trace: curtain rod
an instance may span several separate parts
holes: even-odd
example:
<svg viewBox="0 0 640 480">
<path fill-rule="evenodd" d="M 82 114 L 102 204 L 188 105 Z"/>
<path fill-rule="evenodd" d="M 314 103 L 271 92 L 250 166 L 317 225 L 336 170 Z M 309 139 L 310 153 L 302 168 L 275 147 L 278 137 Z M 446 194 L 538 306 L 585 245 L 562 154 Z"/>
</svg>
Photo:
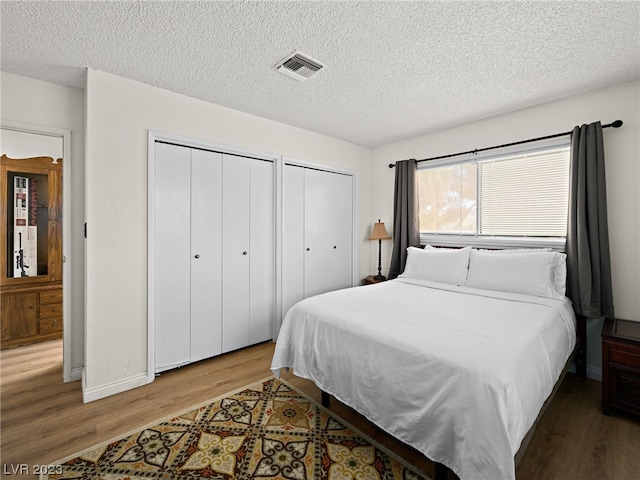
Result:
<svg viewBox="0 0 640 480">
<path fill-rule="evenodd" d="M 571 134 L 572 131 L 565 132 L 536 138 L 535 138 L 489 147 L 457 153 L 417 160 L 417 163 L 434 160 L 452 157 L 469 154 L 477 154 L 477 153 L 494 149 L 506 147 L 543 140 L 550 139 Z M 610 128 L 608 127 L 618 128 L 623 125 L 623 120 L 616 120 L 613 122 L 602 126 L 602 128 Z M 389 168 L 395 168 L 395 163 L 389 164 Z"/>
</svg>

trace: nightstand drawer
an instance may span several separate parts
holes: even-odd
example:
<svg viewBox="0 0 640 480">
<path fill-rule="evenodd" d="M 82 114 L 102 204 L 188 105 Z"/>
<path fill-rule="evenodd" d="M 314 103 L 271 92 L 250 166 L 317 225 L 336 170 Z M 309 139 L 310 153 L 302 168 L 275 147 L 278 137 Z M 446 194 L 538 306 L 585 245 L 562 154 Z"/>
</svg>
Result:
<svg viewBox="0 0 640 480">
<path fill-rule="evenodd" d="M 614 384 L 611 393 L 611 402 L 612 406 L 616 406 L 631 410 L 637 410 L 640 403 L 640 375 L 635 374 L 624 371 L 613 371 L 613 380 Z"/>
<path fill-rule="evenodd" d="M 640 354 L 617 349 L 618 348 L 612 348 L 610 352 L 610 358 L 612 363 L 615 364 L 638 369 L 640 370 Z"/>
</svg>

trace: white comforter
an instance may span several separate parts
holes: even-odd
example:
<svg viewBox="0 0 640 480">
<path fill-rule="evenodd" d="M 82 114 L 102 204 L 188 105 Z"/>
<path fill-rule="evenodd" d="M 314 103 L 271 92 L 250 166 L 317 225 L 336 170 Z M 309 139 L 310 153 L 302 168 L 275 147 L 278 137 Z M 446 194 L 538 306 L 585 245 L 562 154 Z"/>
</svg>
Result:
<svg viewBox="0 0 640 480">
<path fill-rule="evenodd" d="M 514 294 L 507 294 L 409 279 L 397 279 L 388 282 L 337 291 L 306 299 L 293 306 L 285 317 L 277 342 L 271 368 L 277 376 L 281 368 L 292 367 L 295 374 L 312 381 L 325 391 L 354 408 L 380 427 L 435 461 L 447 466 L 463 479 L 515 479 L 514 456 L 558 378 L 575 344 L 575 317 L 569 302 Z"/>
</svg>

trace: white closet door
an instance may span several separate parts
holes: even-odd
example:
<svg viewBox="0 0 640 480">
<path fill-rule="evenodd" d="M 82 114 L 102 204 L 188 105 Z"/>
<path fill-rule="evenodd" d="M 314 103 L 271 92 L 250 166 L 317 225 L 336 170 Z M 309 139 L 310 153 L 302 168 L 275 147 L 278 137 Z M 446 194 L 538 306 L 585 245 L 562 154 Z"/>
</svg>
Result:
<svg viewBox="0 0 640 480">
<path fill-rule="evenodd" d="M 154 274 L 155 370 L 160 371 L 182 365 L 190 361 L 190 285 L 190 149 L 161 143 L 155 143 L 154 202 L 154 261 Z"/>
<path fill-rule="evenodd" d="M 222 352 L 227 352 L 249 345 L 250 339 L 249 277 L 250 269 L 249 221 L 250 201 L 249 191 L 250 181 L 250 160 L 247 158 L 223 154 L 223 215 L 222 224 L 223 246 L 223 302 Z"/>
<path fill-rule="evenodd" d="M 340 174 L 331 174 L 332 208 L 333 212 L 331 216 L 332 224 L 330 228 L 333 243 L 330 253 L 331 258 L 329 262 L 333 275 L 332 281 L 334 290 L 353 286 L 353 276 L 352 272 L 353 262 L 353 189 L 351 176 Z"/>
<path fill-rule="evenodd" d="M 351 176 L 311 169 L 305 169 L 304 195 L 305 201 L 305 218 L 304 222 L 305 244 L 304 296 L 307 297 L 330 291 L 352 286 L 351 270 L 352 266 L 352 243 L 351 238 L 353 215 Z"/>
<path fill-rule="evenodd" d="M 191 287 L 191 355 L 190 360 L 193 362 L 222 353 L 221 329 L 222 325 L 222 233 L 220 227 L 222 223 L 222 154 L 193 148 L 191 162 Z"/>
<path fill-rule="evenodd" d="M 273 320 L 275 313 L 275 266 L 274 262 L 275 240 L 274 189 L 274 165 L 271 161 L 251 160 L 250 165 L 250 242 L 250 273 L 249 277 L 250 287 L 249 303 L 250 311 L 250 344 L 262 342 L 273 338 Z"/>
<path fill-rule="evenodd" d="M 330 234 L 329 229 L 331 225 L 331 210 L 330 205 L 331 193 L 329 189 L 328 173 L 313 169 L 305 169 L 304 196 L 305 211 L 304 228 L 305 259 L 304 264 L 304 298 L 327 292 L 331 289 L 331 272 L 328 268 L 327 261 L 330 241 L 328 237 Z"/>
<path fill-rule="evenodd" d="M 304 298 L 305 247 L 304 242 L 305 197 L 304 193 L 305 175 L 305 168 L 286 164 L 283 169 L 282 196 L 282 250 L 283 254 L 282 271 L 282 311 L 283 317 L 293 305 Z"/>
</svg>

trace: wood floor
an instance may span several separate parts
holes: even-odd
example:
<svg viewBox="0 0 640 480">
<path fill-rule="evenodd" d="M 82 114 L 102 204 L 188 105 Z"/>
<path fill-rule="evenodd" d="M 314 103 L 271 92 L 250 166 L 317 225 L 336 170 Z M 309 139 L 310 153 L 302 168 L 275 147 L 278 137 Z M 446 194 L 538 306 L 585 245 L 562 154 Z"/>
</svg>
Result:
<svg viewBox="0 0 640 480">
<path fill-rule="evenodd" d="M 1 383 L 0 477 L 8 478 L 12 468 L 22 465 L 32 468 L 68 456 L 92 445 L 118 436 L 152 422 L 268 376 L 274 345 L 266 343 L 165 373 L 149 385 L 87 404 L 82 403 L 81 382 L 62 384 L 62 342 L 58 340 L 1 351 Z M 524 458 L 517 470 L 517 480 L 563 479 L 634 480 L 640 478 L 640 419 L 622 415 L 603 416 L 600 410 L 600 382 L 568 374 L 557 395 L 541 420 Z M 332 399 L 332 408 L 341 417 L 427 473 L 432 474 L 432 464 L 417 452 L 385 434 L 350 409 Z M 286 374 L 285 378 L 320 402 L 320 392 L 312 383 Z M 20 479 L 36 477 L 22 474 Z"/>
</svg>

